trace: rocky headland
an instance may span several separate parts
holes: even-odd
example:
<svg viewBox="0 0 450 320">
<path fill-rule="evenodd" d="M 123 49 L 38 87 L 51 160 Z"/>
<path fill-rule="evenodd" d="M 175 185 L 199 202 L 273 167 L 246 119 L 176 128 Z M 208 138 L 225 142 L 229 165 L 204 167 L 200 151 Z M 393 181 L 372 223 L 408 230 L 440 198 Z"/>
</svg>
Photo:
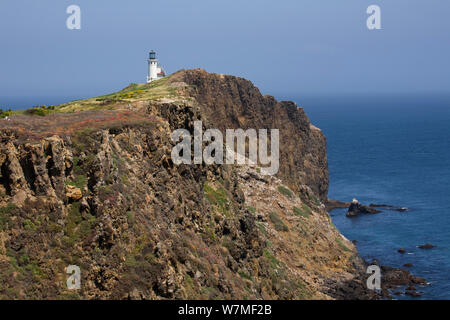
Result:
<svg viewBox="0 0 450 320">
<path fill-rule="evenodd" d="M 328 186 L 328 172 L 325 135 L 309 121 L 304 111 L 293 102 L 277 101 L 271 96 L 265 96 L 248 80 L 196 70 L 184 70 L 149 84 L 133 84 L 114 94 L 43 108 L 37 108 L 9 115 L 8 121 L 0 121 L 0 299 L 376 299 L 382 296 L 366 288 L 366 263 L 360 257 L 354 245 L 335 228 L 326 209 Z M 263 176 L 258 165 L 174 165 L 171 156 L 173 130 L 183 128 L 192 132 L 196 120 L 201 120 L 205 129 L 280 128 L 280 170 L 276 176 Z M 81 290 L 68 290 L 66 269 L 71 264 L 81 268 Z M 384 297 L 390 282 L 387 276 L 383 282 Z"/>
</svg>

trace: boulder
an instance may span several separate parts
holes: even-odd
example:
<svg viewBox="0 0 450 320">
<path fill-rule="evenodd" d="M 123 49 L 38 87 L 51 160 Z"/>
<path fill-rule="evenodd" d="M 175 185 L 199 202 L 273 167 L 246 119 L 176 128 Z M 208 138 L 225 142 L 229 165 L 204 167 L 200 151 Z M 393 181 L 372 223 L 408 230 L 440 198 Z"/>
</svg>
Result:
<svg viewBox="0 0 450 320">
<path fill-rule="evenodd" d="M 346 214 L 347 217 L 352 217 L 357 216 L 361 214 L 375 214 L 380 212 L 382 212 L 378 210 L 366 205 L 364 205 L 356 201 L 353 201 L 350 205 L 350 206 Z"/>
<path fill-rule="evenodd" d="M 76 201 L 80 200 L 82 198 L 82 194 L 81 189 L 71 185 L 66 185 L 65 195 L 71 200 Z"/>
<path fill-rule="evenodd" d="M 412 276 L 410 278 L 411 282 L 415 284 L 426 285 L 427 283 L 426 279 L 422 277 Z"/>
<path fill-rule="evenodd" d="M 410 285 L 405 289 L 408 291 L 415 291 L 418 289 L 416 287 L 411 284 L 412 285 Z"/>
</svg>

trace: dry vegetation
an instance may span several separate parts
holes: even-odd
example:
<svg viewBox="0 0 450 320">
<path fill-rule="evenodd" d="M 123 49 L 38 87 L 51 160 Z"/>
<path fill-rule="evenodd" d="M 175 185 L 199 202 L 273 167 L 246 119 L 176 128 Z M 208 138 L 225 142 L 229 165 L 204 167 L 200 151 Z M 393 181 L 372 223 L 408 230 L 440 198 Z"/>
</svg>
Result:
<svg viewBox="0 0 450 320">
<path fill-rule="evenodd" d="M 127 126 L 132 127 L 154 123 L 156 120 L 154 116 L 123 110 L 105 110 L 101 111 L 97 110 L 83 111 L 75 113 L 56 113 L 50 114 L 44 117 L 21 114 L 12 116 L 10 121 L 0 121 L 0 130 L 9 130 L 11 134 L 20 139 L 24 139 L 27 141 L 36 141 L 48 136 L 57 135 L 61 136 L 70 135 L 79 131 L 89 129 L 93 130 L 106 128 L 110 129 Z"/>
</svg>

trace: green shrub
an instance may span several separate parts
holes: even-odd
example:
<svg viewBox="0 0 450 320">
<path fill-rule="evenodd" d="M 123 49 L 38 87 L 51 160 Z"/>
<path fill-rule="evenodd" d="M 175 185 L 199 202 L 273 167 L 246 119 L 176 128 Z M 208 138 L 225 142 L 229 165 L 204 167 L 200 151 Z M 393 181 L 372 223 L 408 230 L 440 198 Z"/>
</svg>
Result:
<svg viewBox="0 0 450 320">
<path fill-rule="evenodd" d="M 299 299 L 303 299 L 302 300 L 306 299 L 311 298 L 312 294 L 308 289 L 305 284 L 301 281 L 299 281 L 296 283 L 297 287 L 297 292 Z"/>
<path fill-rule="evenodd" d="M 188 275 L 186 274 L 184 279 L 186 284 L 189 286 L 194 286 L 194 284 L 192 278 Z"/>
<path fill-rule="evenodd" d="M 128 175 L 123 174 L 125 175 L 121 175 L 121 179 L 124 184 L 128 186 L 130 185 L 130 182 L 127 176 Z"/>
<path fill-rule="evenodd" d="M 268 236 L 268 233 L 264 225 L 260 222 L 256 222 L 258 229 L 260 230 L 263 235 Z"/>
<path fill-rule="evenodd" d="M 293 196 L 293 192 L 287 188 L 283 186 L 278 186 L 278 191 L 282 194 L 290 198 L 294 197 Z"/>
<path fill-rule="evenodd" d="M 90 214 L 86 214 L 86 216 L 87 220 L 83 220 L 80 224 L 78 232 L 80 238 L 83 239 L 84 239 L 90 235 L 93 229 L 93 227 L 96 222 L 97 218 L 94 216 Z"/>
<path fill-rule="evenodd" d="M 277 213 L 272 211 L 270 214 L 270 219 L 274 225 L 274 226 L 277 231 L 281 231 L 285 232 L 289 231 L 288 227 L 287 227 L 277 214 Z"/>
<path fill-rule="evenodd" d="M 318 198 L 314 195 L 312 195 L 311 198 L 312 202 L 313 200 L 314 205 L 319 206 L 321 205 L 321 203 Z"/>
<path fill-rule="evenodd" d="M 250 274 L 243 271 L 239 271 L 238 273 L 240 276 L 242 278 L 252 281 L 252 278 Z"/>
<path fill-rule="evenodd" d="M 279 267 L 280 263 L 273 254 L 269 250 L 265 249 L 263 251 L 263 255 L 270 263 L 273 268 Z"/>
<path fill-rule="evenodd" d="M 224 215 L 229 216 L 230 216 L 230 204 L 228 198 L 228 196 L 226 190 L 222 187 L 221 187 L 216 190 L 214 190 L 211 186 L 206 183 L 204 185 L 204 194 L 207 199 L 212 205 L 216 205 Z"/>
<path fill-rule="evenodd" d="M 71 185 L 81 189 L 82 190 L 87 183 L 87 177 L 84 175 L 77 175 L 75 181 L 66 180 L 66 184 L 69 185 Z"/>
<path fill-rule="evenodd" d="M 41 106 L 36 106 L 32 108 L 27 109 L 24 113 L 28 115 L 33 115 L 44 116 L 48 114 L 49 112 L 49 111 L 45 105 Z"/>
<path fill-rule="evenodd" d="M 29 219 L 25 219 L 23 223 L 23 226 L 25 230 L 29 231 L 33 231 L 37 229 L 37 226 Z"/>
<path fill-rule="evenodd" d="M 4 109 L 0 109 L 0 118 L 4 118 L 11 115 L 12 114 L 12 110 L 10 109 L 7 111 L 2 110 Z"/>
<path fill-rule="evenodd" d="M 336 237 L 336 242 L 337 242 L 339 246 L 342 250 L 350 252 L 351 250 L 343 243 L 341 239 L 337 238 Z"/>
<path fill-rule="evenodd" d="M 58 300 L 81 300 L 81 299 L 80 295 L 76 292 L 66 292 L 68 293 L 63 293 L 58 296 L 57 299 Z"/>
<path fill-rule="evenodd" d="M 127 214 L 127 220 L 130 224 L 131 223 L 134 221 L 134 213 L 130 211 L 127 211 L 126 216 Z"/>
<path fill-rule="evenodd" d="M 80 212 L 80 202 L 74 202 L 71 206 L 66 221 L 64 228 L 64 233 L 63 242 L 68 246 L 72 246 L 75 242 L 79 241 L 81 236 L 85 236 L 87 232 L 86 229 L 86 222 L 84 222 Z M 83 227 L 79 225 L 83 222 Z M 80 228 L 77 227 L 80 226 Z"/>
<path fill-rule="evenodd" d="M 306 218 L 307 218 L 312 214 L 312 210 L 306 204 L 302 204 L 302 209 L 299 208 L 295 206 L 294 205 L 293 210 L 294 214 L 298 216 L 302 216 Z"/>
<path fill-rule="evenodd" d="M 5 229 L 7 225 L 11 222 L 11 218 L 10 216 L 11 212 L 17 207 L 14 204 L 10 203 L 5 207 L 0 208 L 0 229 L 1 231 Z"/>
</svg>

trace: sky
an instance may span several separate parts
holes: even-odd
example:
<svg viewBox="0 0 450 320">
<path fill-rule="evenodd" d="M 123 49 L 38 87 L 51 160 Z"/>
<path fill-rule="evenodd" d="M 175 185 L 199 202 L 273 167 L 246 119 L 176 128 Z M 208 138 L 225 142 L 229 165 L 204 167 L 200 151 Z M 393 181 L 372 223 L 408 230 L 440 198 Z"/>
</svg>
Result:
<svg viewBox="0 0 450 320">
<path fill-rule="evenodd" d="M 247 78 L 257 85 L 263 93 L 278 96 L 357 94 L 423 93 L 427 94 L 450 93 L 450 18 L 450 0 L 271 0 L 127 0 L 0 0 L 0 107 L 26 107 L 38 104 L 52 104 L 114 92 L 133 82 L 140 83 L 146 81 L 148 52 L 154 49 L 164 68 L 170 73 L 183 69 L 200 67 L 210 72 L 230 74 Z M 81 10 L 81 30 L 69 30 L 66 25 L 68 5 L 78 5 Z M 378 5 L 381 10 L 381 30 L 369 30 L 366 25 L 368 5 Z"/>
</svg>

